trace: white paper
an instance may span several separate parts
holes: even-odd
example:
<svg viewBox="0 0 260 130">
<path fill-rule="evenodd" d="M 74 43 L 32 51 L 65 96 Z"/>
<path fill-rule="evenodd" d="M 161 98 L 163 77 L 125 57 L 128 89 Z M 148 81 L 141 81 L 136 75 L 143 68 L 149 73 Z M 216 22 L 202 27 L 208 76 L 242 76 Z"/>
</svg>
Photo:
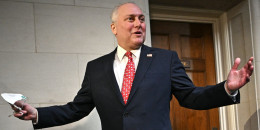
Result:
<svg viewBox="0 0 260 130">
<path fill-rule="evenodd" d="M 14 105 L 15 102 L 21 100 L 26 100 L 26 97 L 21 94 L 7 93 L 2 93 L 1 95 L 3 98 L 5 100 L 9 103 L 13 105 Z"/>
</svg>

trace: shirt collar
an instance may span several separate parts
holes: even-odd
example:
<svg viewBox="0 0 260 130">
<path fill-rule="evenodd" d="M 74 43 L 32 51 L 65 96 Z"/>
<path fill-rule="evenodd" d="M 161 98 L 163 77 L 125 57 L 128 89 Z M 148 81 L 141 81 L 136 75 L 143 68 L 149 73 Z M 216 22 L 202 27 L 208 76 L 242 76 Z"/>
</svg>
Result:
<svg viewBox="0 0 260 130">
<path fill-rule="evenodd" d="M 127 51 L 120 46 L 118 44 L 117 51 L 117 56 L 120 61 L 122 60 L 124 56 Z M 139 49 L 135 50 L 131 50 L 130 53 L 131 51 L 133 55 L 137 58 L 141 57 L 140 56 L 141 50 L 141 46 Z"/>
</svg>

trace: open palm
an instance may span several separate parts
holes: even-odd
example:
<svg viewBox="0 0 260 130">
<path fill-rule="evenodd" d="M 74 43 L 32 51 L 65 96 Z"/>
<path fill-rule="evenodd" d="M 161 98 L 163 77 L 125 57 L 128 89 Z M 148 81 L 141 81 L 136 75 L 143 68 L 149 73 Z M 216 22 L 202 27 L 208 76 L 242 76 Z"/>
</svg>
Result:
<svg viewBox="0 0 260 130">
<path fill-rule="evenodd" d="M 251 57 L 245 65 L 239 70 L 237 70 L 238 67 L 240 63 L 240 58 L 236 58 L 233 66 L 229 73 L 226 84 L 226 88 L 229 93 L 231 93 L 239 89 L 244 86 L 244 85 L 250 81 L 250 76 L 252 75 L 253 71 L 254 68 L 252 63 L 253 61 L 253 57 Z"/>
</svg>

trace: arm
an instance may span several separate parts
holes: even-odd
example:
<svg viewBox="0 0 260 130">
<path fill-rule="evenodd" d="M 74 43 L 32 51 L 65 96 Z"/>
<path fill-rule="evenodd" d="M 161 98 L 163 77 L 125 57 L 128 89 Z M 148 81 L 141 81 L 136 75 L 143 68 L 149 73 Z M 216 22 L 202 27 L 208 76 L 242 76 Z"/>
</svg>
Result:
<svg viewBox="0 0 260 130">
<path fill-rule="evenodd" d="M 222 82 L 218 84 L 204 87 L 195 87 L 192 82 L 187 75 L 184 68 L 179 59 L 175 51 L 172 55 L 171 75 L 172 87 L 172 92 L 178 100 L 181 106 L 193 109 L 209 109 L 217 107 L 219 107 L 236 103 L 239 103 L 240 99 L 240 96 L 238 92 L 237 96 L 233 100 L 227 93 L 224 86 L 225 82 Z"/>
<path fill-rule="evenodd" d="M 13 115 L 17 117 L 18 118 L 24 120 L 31 120 L 34 122 L 39 121 L 34 126 L 35 129 L 43 128 L 62 125 L 70 123 L 78 120 L 84 117 L 90 113 L 93 109 L 94 108 L 94 104 L 90 88 L 89 73 L 90 69 L 87 68 L 84 80 L 82 84 L 82 88 L 81 88 L 76 96 L 73 101 L 61 106 L 54 106 L 39 108 L 34 108 L 28 104 L 24 104 L 23 110 L 21 112 L 23 113 L 17 113 Z M 18 101 L 16 106 L 21 106 L 21 103 L 20 105 Z M 37 112 L 38 110 L 38 114 L 37 116 Z"/>
<path fill-rule="evenodd" d="M 62 125 L 77 121 L 88 115 L 93 109 L 94 107 L 94 103 L 92 97 L 90 83 L 89 79 L 90 77 L 90 69 L 91 68 L 87 67 L 84 79 L 82 85 L 82 87 L 77 94 L 72 102 L 67 103 L 66 105 L 60 106 L 54 106 L 42 108 L 37 108 L 39 115 L 38 114 L 39 117 L 38 124 L 33 127 L 37 129 L 42 128 L 56 126 Z"/>
</svg>

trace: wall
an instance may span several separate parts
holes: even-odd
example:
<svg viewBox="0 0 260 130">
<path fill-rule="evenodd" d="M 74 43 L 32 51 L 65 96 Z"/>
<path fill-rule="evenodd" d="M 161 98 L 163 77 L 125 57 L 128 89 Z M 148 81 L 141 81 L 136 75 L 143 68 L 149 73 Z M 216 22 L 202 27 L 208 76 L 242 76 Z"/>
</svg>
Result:
<svg viewBox="0 0 260 130">
<path fill-rule="evenodd" d="M 0 0 L 0 92 L 21 93 L 30 98 L 27 102 L 36 107 L 40 107 L 58 104 L 63 104 L 72 100 L 80 88 L 83 78 L 87 62 L 112 51 L 117 46 L 115 38 L 110 29 L 110 14 L 114 6 L 126 1 L 126 0 L 34 0 Z M 30 121 L 22 121 L 13 117 L 8 117 L 12 112 L 9 105 L 1 98 L 0 101 L 0 129 L 18 129 L 31 130 L 33 129 Z M 101 129 L 99 118 L 95 109 L 89 116 L 75 123 L 58 127 L 48 129 L 68 129 L 79 130 L 88 128 L 88 130 L 96 130 Z M 150 45 L 150 30 L 149 15 L 148 0 L 134 0 L 144 11 L 147 23 L 147 38 L 145 44 Z"/>
<path fill-rule="evenodd" d="M 231 51 L 230 49 L 231 56 L 231 60 L 232 58 L 233 62 L 236 57 L 240 57 L 241 59 L 241 64 L 239 68 L 244 67 L 241 65 L 244 65 L 250 57 L 255 55 L 254 50 L 255 46 L 253 42 L 252 36 L 255 34 L 252 32 L 250 16 L 250 10 L 248 1 L 243 1 L 245 2 L 242 2 L 238 5 L 234 7 L 227 12 L 227 17 L 229 28 L 230 43 Z M 257 99 L 258 99 L 257 89 L 256 79 L 257 71 L 255 71 L 251 78 L 251 81 L 244 87 L 240 90 L 241 96 L 241 103 L 235 106 L 236 116 L 236 129 L 243 130 L 255 130 L 259 129 L 258 125 L 258 117 L 257 113 L 259 108 L 258 105 Z M 258 66 L 257 61 L 255 61 L 255 69 L 257 70 Z"/>
<path fill-rule="evenodd" d="M 260 82 L 259 78 L 260 70 L 260 50 L 259 52 L 260 46 L 260 9 L 260 1 L 258 0 L 248 0 L 249 2 L 249 7 L 251 24 L 252 38 L 253 47 L 254 57 L 254 62 L 255 68 L 254 75 L 256 80 L 255 81 L 255 91 L 257 103 L 257 107 L 253 117 L 254 117 L 255 122 L 257 122 L 257 126 L 256 123 L 254 129 L 260 129 L 260 95 Z"/>
</svg>

